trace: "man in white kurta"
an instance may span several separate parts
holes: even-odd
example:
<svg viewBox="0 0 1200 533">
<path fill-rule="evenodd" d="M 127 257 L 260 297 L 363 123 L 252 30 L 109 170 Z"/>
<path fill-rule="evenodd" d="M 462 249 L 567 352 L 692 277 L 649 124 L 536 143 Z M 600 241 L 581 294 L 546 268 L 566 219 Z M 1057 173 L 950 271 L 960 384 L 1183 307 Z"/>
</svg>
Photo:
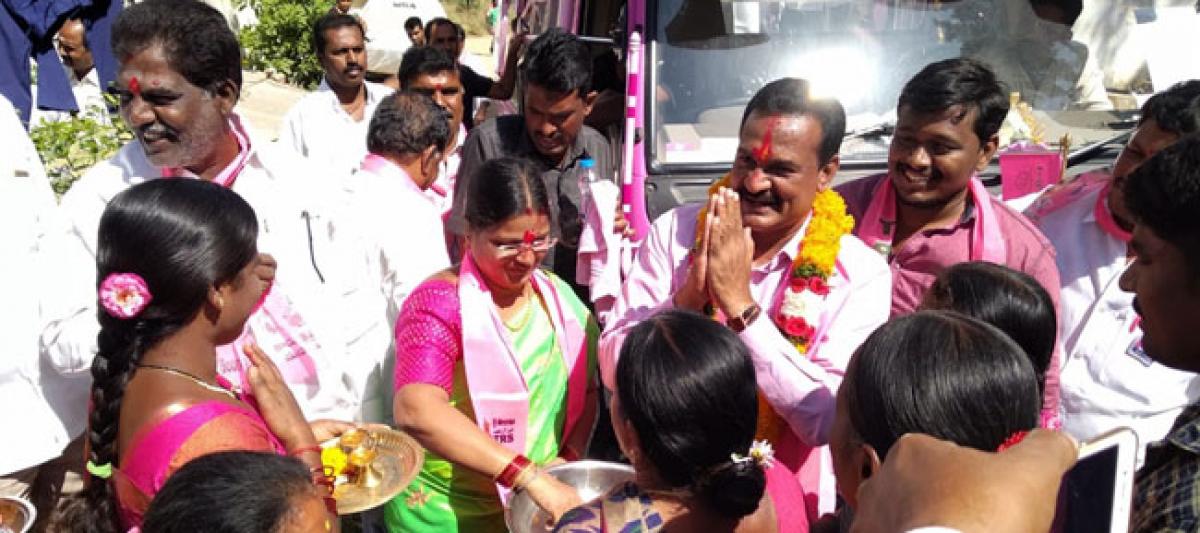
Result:
<svg viewBox="0 0 1200 533">
<path fill-rule="evenodd" d="M 429 194 L 429 189 L 438 177 L 451 135 L 449 115 L 428 96 L 406 92 L 386 96 L 372 119 L 367 139 L 370 152 L 363 161 L 361 169 L 350 182 L 356 210 L 370 222 L 365 225 L 373 234 L 372 241 L 379 244 L 380 276 L 388 276 L 389 323 L 394 323 L 405 300 L 415 287 L 433 274 L 450 266 L 444 233 L 441 204 Z"/>
<path fill-rule="evenodd" d="M 114 34 L 114 45 L 120 63 L 116 86 L 121 98 L 121 115 L 137 137 L 110 159 L 89 170 L 62 199 L 63 213 L 70 223 L 66 240 L 73 244 L 62 258 L 62 297 L 43 336 L 43 346 L 66 366 L 85 370 L 90 365 L 96 349 L 95 255 L 98 223 L 105 206 L 116 194 L 137 183 L 167 175 L 180 179 L 205 179 L 232 188 L 254 208 L 259 221 L 258 250 L 273 255 L 280 265 L 270 293 L 286 301 L 286 313 L 273 316 L 269 302 L 250 316 L 246 333 L 276 362 L 307 418 L 382 421 L 391 413 L 383 388 L 382 369 L 391 340 L 380 276 L 371 270 L 370 247 L 349 211 L 348 198 L 331 171 L 252 136 L 233 109 L 240 91 L 239 50 L 236 39 L 217 12 L 213 11 L 189 23 L 212 25 L 197 35 L 218 36 L 207 64 L 178 60 L 170 50 L 187 51 L 191 35 L 155 26 Z M 235 351 L 218 351 L 218 371 L 237 385 L 246 367 Z"/>
<path fill-rule="evenodd" d="M 40 356 L 38 336 L 41 328 L 42 301 L 56 289 L 54 277 L 46 275 L 46 269 L 55 262 L 46 249 L 48 238 L 55 228 L 57 205 L 35 149 L 10 102 L 0 95 L 0 144 L 10 152 L 0 161 L 0 244 L 6 258 L 0 263 L 0 278 L 8 281 L 4 304 L 0 309 L 0 414 L 0 421 L 6 428 L 19 428 L 19 432 L 11 431 L 0 456 L 0 495 L 26 498 L 34 504 L 39 515 L 49 516 L 60 496 L 82 488 L 82 436 L 86 423 L 86 411 L 78 407 L 86 405 L 90 384 L 90 374 L 59 370 L 54 361 Z"/>
<path fill-rule="evenodd" d="M 1027 212 L 1057 249 L 1057 261 L 1062 280 L 1059 339 L 1063 339 L 1065 356 L 1060 378 L 1064 430 L 1082 442 L 1118 427 L 1131 427 L 1137 434 L 1142 447 L 1165 437 L 1183 408 L 1200 399 L 1200 377 L 1192 373 L 1168 368 L 1148 357 L 1142 347 L 1142 331 L 1133 304 L 1133 294 L 1121 291 L 1118 280 L 1133 257 L 1128 245 L 1132 226 L 1121 195 L 1120 182 L 1144 161 L 1183 136 L 1200 128 L 1200 81 L 1175 86 L 1149 99 L 1143 107 L 1141 123 L 1112 169 L 1083 174 L 1071 184 L 1041 197 Z"/>
<path fill-rule="evenodd" d="M 355 170 L 367 152 L 366 137 L 369 122 L 381 100 L 393 92 L 390 87 L 365 80 L 367 61 L 361 24 L 355 17 L 346 15 L 325 15 L 318 23 L 317 30 L 322 36 L 315 44 L 324 76 L 316 91 L 303 97 L 286 114 L 280 129 L 279 142 L 316 162 L 347 174 Z"/>
<path fill-rule="evenodd" d="M 641 247 L 613 311 L 614 325 L 601 336 L 600 363 L 605 386 L 612 390 L 621 344 L 630 328 L 659 310 L 678 307 L 700 310 L 694 294 L 711 295 L 710 304 L 722 313 L 752 352 L 761 394 L 788 427 L 775 445 L 779 461 L 800 477 L 803 490 L 821 503 L 809 506 L 808 515 L 831 511 L 835 501 L 831 465 L 824 447 L 835 412 L 835 396 L 850 357 L 861 342 L 889 317 L 892 275 L 881 257 L 852 235 L 841 236 L 836 266 L 828 281 L 830 291 L 820 304 L 814 338 L 805 354 L 798 351 L 775 324 L 791 268 L 810 221 L 814 195 L 829 188 L 838 167 L 837 149 L 844 129 L 844 113 L 837 101 L 809 98 L 807 84 L 801 80 L 783 79 L 764 87 L 749 103 L 740 133 L 737 157 L 726 183 L 729 189 L 717 192 L 728 207 L 687 205 L 676 208 L 656 220 Z M 709 219 L 725 209 L 726 218 L 713 223 L 707 251 L 694 252 L 698 216 L 702 208 L 709 209 Z M 697 279 L 702 255 L 708 279 Z M 753 246 L 744 243 L 747 227 Z"/>
<path fill-rule="evenodd" d="M 87 36 L 87 29 L 80 19 L 69 19 L 64 22 L 57 35 L 57 49 L 62 60 L 78 110 L 78 116 L 85 116 L 103 124 L 108 124 L 110 120 L 109 115 Z M 72 112 L 53 110 L 43 110 L 34 106 L 31 115 L 30 126 L 34 127 L 44 121 L 53 122 L 68 120 L 73 116 Z M 37 86 L 32 87 L 35 94 L 33 100 L 37 100 L 36 96 Z"/>
</svg>

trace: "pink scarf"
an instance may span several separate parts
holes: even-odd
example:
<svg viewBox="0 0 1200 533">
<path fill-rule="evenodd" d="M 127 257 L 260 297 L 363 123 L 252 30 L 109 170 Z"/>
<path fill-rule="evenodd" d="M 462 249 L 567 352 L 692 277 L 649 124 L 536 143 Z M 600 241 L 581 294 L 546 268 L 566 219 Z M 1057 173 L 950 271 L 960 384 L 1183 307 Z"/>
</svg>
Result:
<svg viewBox="0 0 1200 533">
<path fill-rule="evenodd" d="M 468 253 L 463 258 L 458 281 L 463 336 L 462 349 L 465 372 L 477 424 L 491 438 L 515 453 L 524 454 L 526 449 L 526 434 L 529 415 L 530 392 L 520 368 L 516 351 L 508 332 L 497 311 L 489 289 L 479 273 L 472 256 Z M 531 279 L 534 289 L 547 303 L 560 350 L 568 371 L 567 411 L 563 434 L 569 436 L 583 413 L 587 386 L 587 338 L 583 326 L 563 304 L 552 281 L 540 270 L 536 270 Z M 496 485 L 502 501 L 507 502 L 510 491 Z"/>
<path fill-rule="evenodd" d="M 1094 216 L 1097 222 L 1103 230 L 1111 236 L 1125 243 L 1129 243 L 1132 238 L 1131 232 L 1125 230 L 1118 225 L 1109 208 L 1107 203 L 1107 199 L 1112 187 L 1111 181 L 1106 184 L 1097 197 L 1094 208 Z"/>
<path fill-rule="evenodd" d="M 269 287 L 246 324 L 243 333 L 234 342 L 217 348 L 217 368 L 220 375 L 231 383 L 233 388 L 245 395 L 247 403 L 257 408 L 250 389 L 247 372 L 251 364 L 242 351 L 246 345 L 257 344 L 269 355 L 279 368 L 285 380 L 294 391 L 303 390 L 310 396 L 316 392 L 319 382 L 313 355 L 320 352 L 320 347 L 311 330 L 276 283 Z M 239 152 L 232 162 L 213 178 L 212 182 L 231 189 L 252 156 L 251 140 L 238 117 L 234 115 L 229 118 L 230 129 L 239 146 Z M 161 167 L 163 177 L 197 177 L 193 173 L 181 167 Z"/>
<path fill-rule="evenodd" d="M 975 220 L 973 224 L 970 254 L 970 261 L 986 261 L 1003 265 L 1007 259 L 1006 246 L 988 192 L 975 175 L 970 179 L 968 187 L 975 207 Z M 859 225 L 857 235 L 869 246 L 877 250 L 883 247 L 891 248 L 896 219 L 896 200 L 890 177 L 886 177 L 880 181 L 873 194 L 872 200 Z"/>
<path fill-rule="evenodd" d="M 320 353 L 321 347 L 311 330 L 275 282 L 264 295 L 263 299 L 247 321 L 243 333 L 234 342 L 217 348 L 217 367 L 219 374 L 247 396 L 246 402 L 256 406 L 252 397 L 247 374 L 251 364 L 243 351 L 246 345 L 257 344 L 275 362 L 289 387 L 298 393 L 303 392 L 305 397 L 312 397 L 320 386 L 318 373 L 312 354 Z"/>
<path fill-rule="evenodd" d="M 236 115 L 232 115 L 229 120 L 230 129 L 239 146 L 239 152 L 235 159 L 215 177 L 210 181 L 224 187 L 231 188 L 248 161 L 251 154 L 251 144 L 250 139 L 239 119 Z M 195 174 L 182 167 L 161 167 L 161 176 L 166 177 L 195 177 Z"/>
</svg>

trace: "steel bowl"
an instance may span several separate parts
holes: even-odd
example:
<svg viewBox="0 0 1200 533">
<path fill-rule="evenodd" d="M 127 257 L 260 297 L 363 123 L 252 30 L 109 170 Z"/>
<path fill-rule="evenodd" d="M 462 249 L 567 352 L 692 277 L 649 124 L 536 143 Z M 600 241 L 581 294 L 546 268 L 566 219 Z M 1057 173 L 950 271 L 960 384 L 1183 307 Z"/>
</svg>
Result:
<svg viewBox="0 0 1200 533">
<path fill-rule="evenodd" d="M 21 498 L 0 496 L 0 533 L 27 533 L 32 527 L 36 518 L 36 510 L 30 502 Z"/>
<path fill-rule="evenodd" d="M 616 485 L 634 479 L 634 471 L 632 467 L 624 464 L 598 461 L 579 461 L 559 465 L 546 469 L 545 473 L 553 476 L 576 490 L 585 503 L 602 495 Z M 551 531 L 545 525 L 549 520 L 549 516 L 536 505 L 526 492 L 519 492 L 511 498 L 505 520 L 511 533 L 541 533 Z"/>
</svg>

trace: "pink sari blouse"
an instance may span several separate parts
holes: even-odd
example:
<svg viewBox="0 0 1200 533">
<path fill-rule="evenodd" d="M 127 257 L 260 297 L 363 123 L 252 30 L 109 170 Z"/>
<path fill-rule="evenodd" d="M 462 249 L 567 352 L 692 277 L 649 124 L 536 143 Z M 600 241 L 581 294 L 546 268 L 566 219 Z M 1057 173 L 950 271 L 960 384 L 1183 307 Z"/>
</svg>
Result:
<svg viewBox="0 0 1200 533">
<path fill-rule="evenodd" d="M 121 525 L 127 529 L 140 526 L 150 502 L 174 472 L 193 459 L 215 452 L 233 450 L 268 451 L 282 454 L 286 451 L 258 413 L 247 408 L 217 401 L 206 401 L 186 408 L 142 429 L 133 439 L 129 449 L 122 453 L 119 468 L 115 469 L 113 479 Z"/>
</svg>

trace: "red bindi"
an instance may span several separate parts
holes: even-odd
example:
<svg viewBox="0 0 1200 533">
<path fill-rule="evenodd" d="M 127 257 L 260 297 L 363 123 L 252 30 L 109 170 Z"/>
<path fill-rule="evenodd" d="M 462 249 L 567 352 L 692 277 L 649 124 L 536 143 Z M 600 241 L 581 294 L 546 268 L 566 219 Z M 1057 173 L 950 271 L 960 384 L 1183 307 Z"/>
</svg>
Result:
<svg viewBox="0 0 1200 533">
<path fill-rule="evenodd" d="M 136 76 L 131 77 L 129 84 L 129 91 L 136 95 L 140 95 L 141 91 L 140 84 Z"/>
<path fill-rule="evenodd" d="M 536 235 L 530 230 L 526 230 L 523 235 L 523 243 L 526 245 L 532 245 L 536 237 Z"/>
<path fill-rule="evenodd" d="M 771 155 L 773 140 L 773 131 L 781 121 L 781 117 L 773 117 L 769 119 L 765 133 L 764 133 L 762 142 L 758 148 L 753 151 L 752 156 L 760 166 L 764 166 Z"/>
</svg>

